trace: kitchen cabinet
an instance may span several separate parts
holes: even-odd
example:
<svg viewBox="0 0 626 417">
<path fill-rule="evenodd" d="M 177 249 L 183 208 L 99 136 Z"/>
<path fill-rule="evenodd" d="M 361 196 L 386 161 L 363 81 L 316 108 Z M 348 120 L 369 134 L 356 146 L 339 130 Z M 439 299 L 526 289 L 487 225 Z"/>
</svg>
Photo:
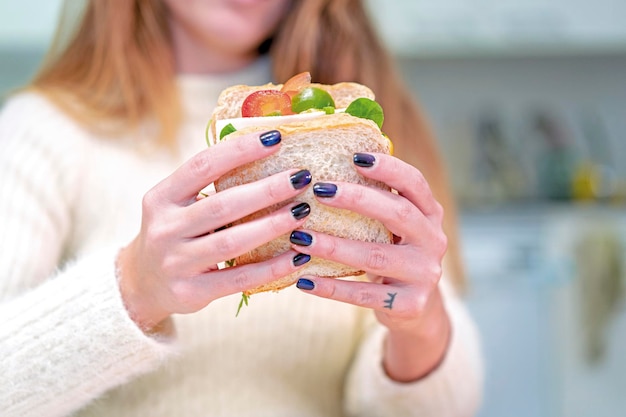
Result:
<svg viewBox="0 0 626 417">
<path fill-rule="evenodd" d="M 617 278 L 624 285 L 624 261 L 626 253 L 626 210 L 616 207 L 562 204 L 558 205 L 515 206 L 463 212 L 462 218 L 462 238 L 470 285 L 467 302 L 482 335 L 486 369 L 485 402 L 479 416 L 540 417 L 613 417 L 626 407 L 626 398 L 621 391 L 626 384 L 626 361 L 622 358 L 626 347 L 626 309 L 619 306 L 624 294 L 616 299 L 615 308 L 600 321 L 596 316 L 594 324 L 603 330 L 591 334 L 595 339 L 589 340 L 590 301 L 602 303 L 603 298 L 591 300 L 581 269 L 582 262 L 593 261 L 589 257 L 597 246 L 593 240 L 604 237 L 615 244 L 614 251 L 606 250 L 605 255 L 618 257 Z M 592 360 L 587 352 L 590 344 L 600 343 L 604 348 L 600 356 Z"/>
<path fill-rule="evenodd" d="M 384 39 L 397 54 L 406 56 L 473 55 L 596 53 L 600 51 L 625 51 L 626 45 L 626 2 L 619 0 L 510 0 L 506 1 L 490 0 L 478 0 L 470 2 L 462 0 L 442 0 L 435 2 L 424 0 L 406 0 L 390 2 L 383 0 L 366 0 L 371 12 Z"/>
</svg>

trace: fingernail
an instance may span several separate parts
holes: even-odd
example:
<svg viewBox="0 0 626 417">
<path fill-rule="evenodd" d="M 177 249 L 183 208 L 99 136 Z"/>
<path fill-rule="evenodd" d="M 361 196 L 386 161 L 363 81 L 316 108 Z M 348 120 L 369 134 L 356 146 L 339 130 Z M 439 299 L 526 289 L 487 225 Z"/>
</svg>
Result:
<svg viewBox="0 0 626 417">
<path fill-rule="evenodd" d="M 307 203 L 303 202 L 298 204 L 291 208 L 291 212 L 293 217 L 297 220 L 299 220 L 309 215 L 311 210 L 310 205 Z"/>
<path fill-rule="evenodd" d="M 310 171 L 306 170 L 301 170 L 290 176 L 290 180 L 292 185 L 295 189 L 302 189 L 311 182 L 312 178 Z"/>
<path fill-rule="evenodd" d="M 355 153 L 353 156 L 353 161 L 355 165 L 362 167 L 371 167 L 373 166 L 375 161 L 375 157 L 373 155 L 365 153 Z"/>
<path fill-rule="evenodd" d="M 310 261 L 311 260 L 311 256 L 307 254 L 299 253 L 298 254 L 294 256 L 292 261 L 294 266 L 300 266 Z"/>
<path fill-rule="evenodd" d="M 316 183 L 313 187 L 313 191 L 316 196 L 320 197 L 327 198 L 335 196 L 337 189 L 337 185 L 330 183 Z"/>
<path fill-rule="evenodd" d="M 278 144 L 281 140 L 281 135 L 280 131 L 276 130 L 272 130 L 264 133 L 260 135 L 260 140 L 263 145 L 267 147 L 272 146 Z"/>
<path fill-rule="evenodd" d="M 304 246 L 310 246 L 312 243 L 312 236 L 309 234 L 305 232 L 299 231 L 295 231 L 291 233 L 290 238 L 290 242 L 297 245 Z"/>
<path fill-rule="evenodd" d="M 315 286 L 314 282 L 308 279 L 302 278 L 300 278 L 297 282 L 296 287 L 303 290 L 312 290 L 316 287 Z"/>
</svg>

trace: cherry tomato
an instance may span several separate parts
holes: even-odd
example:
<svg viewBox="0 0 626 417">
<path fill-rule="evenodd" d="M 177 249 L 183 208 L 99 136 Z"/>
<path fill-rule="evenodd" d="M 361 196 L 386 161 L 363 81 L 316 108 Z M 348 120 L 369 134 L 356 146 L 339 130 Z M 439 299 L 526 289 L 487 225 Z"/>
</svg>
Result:
<svg viewBox="0 0 626 417">
<path fill-rule="evenodd" d="M 289 115 L 294 113 L 291 110 L 291 99 L 289 95 L 283 92 L 276 90 L 259 90 L 249 95 L 244 101 L 242 105 L 242 116 L 245 117 L 267 116 L 280 115 Z"/>
<path fill-rule="evenodd" d="M 329 93 L 321 88 L 313 87 L 306 87 L 292 98 L 292 105 L 291 109 L 296 113 L 299 113 L 309 109 L 323 109 L 327 107 L 335 107 L 334 101 Z"/>
<path fill-rule="evenodd" d="M 309 72 L 303 72 L 293 76 L 282 85 L 281 91 L 286 93 L 292 98 L 311 83 L 311 76 Z"/>
</svg>

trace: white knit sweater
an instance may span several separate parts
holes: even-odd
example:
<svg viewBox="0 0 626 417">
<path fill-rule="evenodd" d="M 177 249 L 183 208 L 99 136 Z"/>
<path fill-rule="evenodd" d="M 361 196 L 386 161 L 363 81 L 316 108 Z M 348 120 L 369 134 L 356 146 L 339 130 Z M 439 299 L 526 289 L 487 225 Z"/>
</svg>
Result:
<svg viewBox="0 0 626 417">
<path fill-rule="evenodd" d="M 388 379 L 381 368 L 381 348 L 385 330 L 377 325 L 366 328 L 367 313 L 361 309 L 308 295 L 292 288 L 276 293 L 256 294 L 237 318 L 238 294 L 215 302 L 196 314 L 173 317 L 177 336 L 172 340 L 157 340 L 142 333 L 130 320 L 122 303 L 116 280 L 114 262 L 117 251 L 139 231 L 142 195 L 204 145 L 204 130 L 217 95 L 224 87 L 237 83 L 261 84 L 270 79 L 268 63 L 262 60 L 239 73 L 218 77 L 182 76 L 179 81 L 187 115 L 180 133 L 180 155 L 152 147 L 144 137 L 104 140 L 84 130 L 40 96 L 27 92 L 10 99 L 0 116 L 0 414 L 7 417 L 50 416 L 270 416 L 470 416 L 474 414 L 481 400 L 482 372 L 476 329 L 459 299 L 443 284 L 447 308 L 453 324 L 453 338 L 445 360 L 435 372 L 414 384 L 399 384 Z"/>
</svg>

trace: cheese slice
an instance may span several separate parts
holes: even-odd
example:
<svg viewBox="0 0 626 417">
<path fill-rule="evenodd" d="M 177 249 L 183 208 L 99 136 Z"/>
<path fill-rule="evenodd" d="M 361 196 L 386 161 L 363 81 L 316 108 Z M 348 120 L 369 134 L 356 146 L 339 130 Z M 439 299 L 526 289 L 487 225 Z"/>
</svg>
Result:
<svg viewBox="0 0 626 417">
<path fill-rule="evenodd" d="M 230 124 L 237 130 L 249 127 L 262 126 L 273 127 L 285 124 L 311 120 L 328 114 L 326 112 L 318 110 L 312 110 L 293 115 L 281 116 L 243 117 L 218 120 L 215 123 L 216 130 L 218 137 L 224 127 Z M 220 142 L 218 138 L 213 137 L 211 129 L 207 129 L 208 137 L 211 145 Z M 383 135 L 390 144 L 390 154 L 393 155 L 393 143 L 387 135 Z M 334 113 L 343 113 L 347 109 L 336 109 Z"/>
<path fill-rule="evenodd" d="M 242 128 L 260 126 L 273 127 L 288 123 L 294 123 L 307 121 L 319 117 L 327 115 L 326 111 L 314 110 L 292 115 L 278 116 L 245 117 L 216 120 L 215 125 L 218 138 L 210 137 L 211 143 L 218 143 L 220 133 L 224 127 L 230 124 L 237 130 L 244 129 Z M 340 113 L 345 112 L 345 109 L 336 109 L 334 113 Z"/>
</svg>

